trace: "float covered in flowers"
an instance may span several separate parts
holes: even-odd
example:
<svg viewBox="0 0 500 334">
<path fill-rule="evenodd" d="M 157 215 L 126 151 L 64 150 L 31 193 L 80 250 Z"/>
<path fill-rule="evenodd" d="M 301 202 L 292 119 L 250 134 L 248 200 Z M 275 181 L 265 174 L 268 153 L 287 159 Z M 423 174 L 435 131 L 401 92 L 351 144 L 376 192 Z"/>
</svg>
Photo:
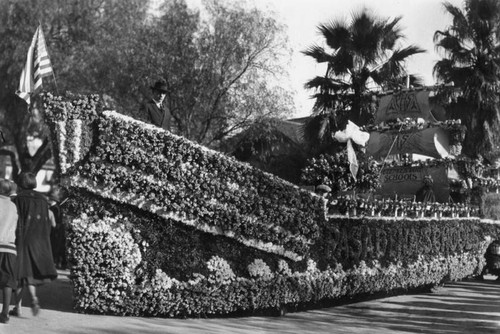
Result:
<svg viewBox="0 0 500 334">
<path fill-rule="evenodd" d="M 350 217 L 343 215 L 329 215 L 325 199 L 278 178 L 153 126 L 102 108 L 97 96 L 60 97 L 46 94 L 44 98 L 44 114 L 51 131 L 55 160 L 61 179 L 70 196 L 64 207 L 68 223 L 68 247 L 76 309 L 81 312 L 109 314 L 174 317 L 264 313 L 279 310 L 294 310 L 320 306 L 367 295 L 403 291 L 438 284 L 444 280 L 455 280 L 479 273 L 484 265 L 484 253 L 490 241 L 500 235 L 497 223 L 461 214 L 437 219 L 433 217 Z"/>
</svg>

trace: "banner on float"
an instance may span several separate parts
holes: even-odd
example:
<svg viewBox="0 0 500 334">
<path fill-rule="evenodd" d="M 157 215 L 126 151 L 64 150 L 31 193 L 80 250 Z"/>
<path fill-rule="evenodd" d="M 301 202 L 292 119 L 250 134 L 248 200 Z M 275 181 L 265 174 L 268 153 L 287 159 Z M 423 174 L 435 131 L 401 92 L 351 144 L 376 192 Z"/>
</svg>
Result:
<svg viewBox="0 0 500 334">
<path fill-rule="evenodd" d="M 372 156 L 376 159 L 384 158 L 388 155 L 390 149 L 390 154 L 400 154 L 411 153 L 423 155 L 435 158 L 446 158 L 449 154 L 449 140 L 447 131 L 438 127 L 408 132 L 387 131 L 385 132 L 371 132 L 366 151 L 368 155 Z"/>
<path fill-rule="evenodd" d="M 436 121 L 430 110 L 429 99 L 429 91 L 413 91 L 411 92 L 402 92 L 384 96 L 379 99 L 379 107 L 375 119 L 375 123 L 379 123 L 383 121 L 394 120 L 401 118 L 422 118 L 428 121 L 434 122 Z"/>
<path fill-rule="evenodd" d="M 396 194 L 400 197 L 405 196 L 415 196 L 418 191 L 424 186 L 424 177 L 430 175 L 433 180 L 433 189 L 437 202 L 448 202 L 449 196 L 449 185 L 446 165 L 429 167 L 425 166 L 407 167 L 403 166 L 397 167 L 387 167 L 382 170 L 380 182 L 381 182 L 381 188 L 377 191 L 380 195 L 389 197 Z"/>
</svg>

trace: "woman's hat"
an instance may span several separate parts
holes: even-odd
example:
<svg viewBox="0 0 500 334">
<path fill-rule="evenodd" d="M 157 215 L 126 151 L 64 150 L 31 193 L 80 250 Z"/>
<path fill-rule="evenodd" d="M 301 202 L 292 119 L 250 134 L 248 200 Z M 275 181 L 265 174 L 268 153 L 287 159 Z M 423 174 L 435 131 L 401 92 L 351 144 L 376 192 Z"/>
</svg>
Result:
<svg viewBox="0 0 500 334">
<path fill-rule="evenodd" d="M 167 93 L 169 89 L 168 88 L 167 84 L 166 84 L 165 80 L 158 80 L 154 85 L 154 86 L 149 87 L 153 90 L 160 91 L 160 92 Z"/>
</svg>

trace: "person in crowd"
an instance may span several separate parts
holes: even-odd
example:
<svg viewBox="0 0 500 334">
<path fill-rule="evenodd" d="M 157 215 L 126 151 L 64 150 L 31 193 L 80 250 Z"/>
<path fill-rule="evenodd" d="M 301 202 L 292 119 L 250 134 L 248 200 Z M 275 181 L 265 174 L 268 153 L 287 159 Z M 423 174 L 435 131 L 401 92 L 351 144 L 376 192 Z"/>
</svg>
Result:
<svg viewBox="0 0 500 334">
<path fill-rule="evenodd" d="M 484 275 L 489 274 L 497 276 L 497 281 L 500 281 L 500 240 L 494 240 L 488 247 L 484 256 L 486 261 L 486 265 L 484 266 L 482 271 L 480 275 L 480 279 L 484 279 Z"/>
<path fill-rule="evenodd" d="M 20 316 L 23 291 L 27 286 L 31 299 L 31 308 L 34 316 L 38 315 L 40 308 L 39 302 L 36 292 L 36 286 L 49 282 L 57 278 L 57 272 L 53 260 L 50 239 L 51 228 L 55 226 L 55 220 L 49 209 L 49 205 L 47 199 L 40 193 L 34 190 L 37 186 L 36 175 L 27 171 L 20 174 L 18 181 L 18 190 L 16 198 L 13 200 L 16 205 L 19 217 L 16 233 L 17 261 L 17 275 L 18 283 L 15 298 L 15 306 L 9 315 Z"/>
<path fill-rule="evenodd" d="M 152 91 L 152 98 L 144 104 L 143 108 L 143 114 L 147 121 L 153 124 L 166 130 L 171 131 L 172 129 L 173 117 L 171 111 L 167 108 L 165 99 L 168 92 L 168 88 L 167 84 L 165 80 L 158 80 L 154 85 L 150 87 Z"/>
<path fill-rule="evenodd" d="M 11 182 L 4 179 L 0 179 L 0 287 L 3 291 L 3 300 L 2 311 L 0 314 L 0 323 L 8 323 L 9 319 L 9 308 L 12 294 L 12 290 L 16 288 L 16 256 L 17 254 L 15 242 L 18 217 L 17 209 L 15 205 L 11 200 L 9 196 L 11 189 Z"/>
<path fill-rule="evenodd" d="M 332 200 L 332 190 L 329 186 L 322 184 L 315 188 L 315 193 L 319 196 L 325 198 L 325 199 L 327 203 L 327 212 L 328 214 L 332 214 L 337 213 L 337 208 L 336 204 Z"/>
<path fill-rule="evenodd" d="M 416 194 L 416 201 L 426 203 L 432 203 L 436 202 L 435 195 L 433 189 L 433 181 L 432 176 L 428 175 L 423 178 L 424 186 L 420 189 L 418 190 Z"/>
<path fill-rule="evenodd" d="M 48 195 L 49 209 L 53 213 L 55 220 L 56 224 L 54 228 L 52 228 L 50 237 L 51 241 L 52 251 L 54 262 L 57 268 L 66 269 L 66 249 L 65 244 L 66 240 L 65 231 L 65 227 L 63 223 L 63 219 L 61 210 L 60 205 L 64 195 L 61 188 L 57 186 L 52 186 L 50 191 Z"/>
</svg>

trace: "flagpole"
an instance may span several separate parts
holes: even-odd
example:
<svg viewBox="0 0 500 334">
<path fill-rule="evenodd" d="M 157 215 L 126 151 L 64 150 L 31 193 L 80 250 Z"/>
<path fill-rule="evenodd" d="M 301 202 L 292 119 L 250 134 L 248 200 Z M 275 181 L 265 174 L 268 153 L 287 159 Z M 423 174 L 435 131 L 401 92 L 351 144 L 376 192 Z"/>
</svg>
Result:
<svg viewBox="0 0 500 334">
<path fill-rule="evenodd" d="M 52 75 L 53 77 L 56 90 L 57 95 L 59 95 L 58 87 L 57 82 L 54 71 L 52 71 Z"/>
</svg>

